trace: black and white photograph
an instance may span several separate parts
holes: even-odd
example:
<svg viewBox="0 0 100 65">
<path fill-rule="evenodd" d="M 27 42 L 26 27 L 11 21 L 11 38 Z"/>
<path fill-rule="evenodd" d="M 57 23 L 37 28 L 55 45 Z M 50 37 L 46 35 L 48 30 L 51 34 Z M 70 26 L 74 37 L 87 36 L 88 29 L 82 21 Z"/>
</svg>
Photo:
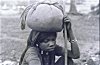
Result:
<svg viewBox="0 0 100 65">
<path fill-rule="evenodd" d="M 100 51 L 99 46 L 100 48 L 99 41 L 100 40 L 99 37 L 100 33 L 99 32 L 99 20 L 100 10 L 99 8 L 100 4 L 99 0 L 0 0 L 0 65 L 100 65 Z"/>
</svg>

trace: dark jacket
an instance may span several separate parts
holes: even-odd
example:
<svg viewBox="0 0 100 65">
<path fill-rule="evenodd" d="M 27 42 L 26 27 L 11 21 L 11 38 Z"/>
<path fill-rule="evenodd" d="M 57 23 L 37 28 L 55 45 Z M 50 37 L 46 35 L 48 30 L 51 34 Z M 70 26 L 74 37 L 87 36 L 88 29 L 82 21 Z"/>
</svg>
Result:
<svg viewBox="0 0 100 65">
<path fill-rule="evenodd" d="M 40 50 L 36 47 L 32 47 L 28 48 L 28 49 L 25 55 L 23 60 L 22 65 L 64 65 L 64 49 L 61 47 L 57 45 L 54 51 L 50 52 L 46 53 L 48 52 L 40 52 Z M 69 54 L 68 53 L 68 65 L 74 65 L 74 63 L 72 59 L 73 58 L 78 58 L 80 57 L 76 55 L 76 56 L 73 54 L 70 52 L 68 52 Z M 61 56 L 63 58 L 61 59 L 63 60 L 57 59 L 61 61 L 55 62 L 55 56 Z M 70 57 L 72 55 L 74 55 L 75 56 Z M 70 53 L 71 53 L 71 55 L 69 55 Z"/>
</svg>

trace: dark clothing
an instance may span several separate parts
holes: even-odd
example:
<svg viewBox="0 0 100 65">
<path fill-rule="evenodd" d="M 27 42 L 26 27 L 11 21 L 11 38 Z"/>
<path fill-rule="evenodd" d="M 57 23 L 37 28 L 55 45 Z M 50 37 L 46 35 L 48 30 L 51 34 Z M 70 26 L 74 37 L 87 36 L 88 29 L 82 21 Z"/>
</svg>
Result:
<svg viewBox="0 0 100 65">
<path fill-rule="evenodd" d="M 64 52 L 63 48 L 57 45 L 54 51 L 50 52 L 39 52 L 39 49 L 35 47 L 30 47 L 27 51 L 25 55 L 23 60 L 22 65 L 54 65 L 52 64 L 57 65 L 64 65 L 64 58 L 63 54 L 64 56 Z M 72 59 L 73 58 L 68 57 L 68 65 L 74 65 L 74 63 Z M 57 60 L 59 61 L 55 62 L 55 56 L 62 56 Z M 53 60 L 50 60 L 51 59 Z"/>
</svg>

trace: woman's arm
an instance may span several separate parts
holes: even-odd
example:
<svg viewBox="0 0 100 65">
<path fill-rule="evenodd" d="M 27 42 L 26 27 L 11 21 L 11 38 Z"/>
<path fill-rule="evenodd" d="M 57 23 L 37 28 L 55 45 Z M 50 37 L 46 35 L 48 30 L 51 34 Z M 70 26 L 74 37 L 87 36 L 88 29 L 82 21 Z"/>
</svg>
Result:
<svg viewBox="0 0 100 65">
<path fill-rule="evenodd" d="M 71 44 L 71 50 L 68 50 L 68 57 L 70 57 L 74 59 L 76 59 L 80 57 L 80 54 L 78 46 L 76 42 L 72 43 Z"/>
<path fill-rule="evenodd" d="M 66 16 L 64 17 L 64 21 L 65 23 L 63 24 L 66 24 L 67 33 L 67 37 L 69 41 L 71 44 L 71 50 L 68 50 L 68 56 L 72 58 L 79 58 L 80 57 L 80 53 L 79 48 L 77 44 L 77 41 L 76 41 L 72 30 L 71 25 L 70 19 Z"/>
<path fill-rule="evenodd" d="M 75 41 L 75 38 L 72 31 L 71 27 L 71 23 L 69 21 L 67 24 L 67 33 L 68 39 L 71 44 L 71 50 L 68 50 L 68 57 L 70 57 L 76 59 L 80 57 L 80 53 L 79 48 L 77 44 L 77 41 Z M 55 52 L 56 55 L 59 56 L 64 56 L 65 54 L 65 49 L 62 47 L 58 45 L 56 45 Z"/>
<path fill-rule="evenodd" d="M 77 44 L 77 41 L 76 41 L 71 27 L 71 23 L 69 22 L 66 23 L 67 27 L 67 33 L 68 39 L 71 44 L 71 50 L 68 50 L 68 56 L 72 58 L 76 59 L 80 57 L 80 53 L 79 48 Z"/>
<path fill-rule="evenodd" d="M 72 57 L 70 58 L 76 59 L 80 57 L 80 54 L 79 49 L 77 43 L 71 43 L 71 50 L 68 50 L 68 57 Z M 65 49 L 62 47 L 58 45 L 57 45 L 54 51 L 55 51 L 55 55 L 60 56 L 65 56 Z"/>
</svg>

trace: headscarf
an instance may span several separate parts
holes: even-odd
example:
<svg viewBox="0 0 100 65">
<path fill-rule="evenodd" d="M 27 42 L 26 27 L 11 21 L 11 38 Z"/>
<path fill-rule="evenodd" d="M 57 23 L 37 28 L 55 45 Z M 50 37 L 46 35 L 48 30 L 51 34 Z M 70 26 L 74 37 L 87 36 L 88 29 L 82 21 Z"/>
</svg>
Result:
<svg viewBox="0 0 100 65">
<path fill-rule="evenodd" d="M 35 43 L 39 44 L 40 43 L 44 41 L 44 40 L 50 36 L 55 36 L 55 39 L 57 37 L 57 33 L 55 32 L 40 32 L 40 34 L 39 34 Z"/>
<path fill-rule="evenodd" d="M 28 44 L 26 45 L 33 47 L 31 46 L 36 46 L 36 44 L 38 44 L 42 42 L 47 38 L 52 35 L 56 37 L 55 38 L 57 37 L 57 33 L 55 32 L 36 32 L 35 30 L 35 32 L 32 30 L 28 39 Z"/>
</svg>

